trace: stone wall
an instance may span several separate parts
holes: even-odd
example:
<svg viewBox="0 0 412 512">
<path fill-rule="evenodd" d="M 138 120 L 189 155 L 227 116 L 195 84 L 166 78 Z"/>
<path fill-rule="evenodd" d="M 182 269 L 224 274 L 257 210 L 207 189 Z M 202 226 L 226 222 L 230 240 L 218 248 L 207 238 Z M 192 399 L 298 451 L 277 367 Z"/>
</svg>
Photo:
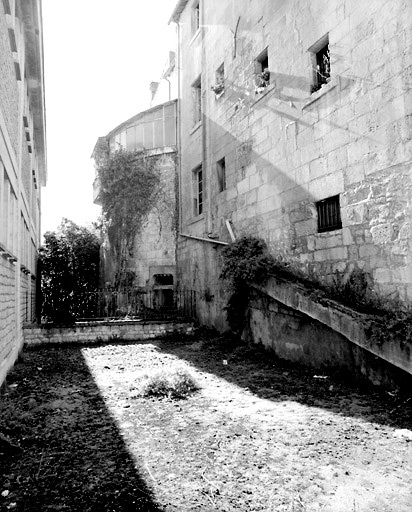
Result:
<svg viewBox="0 0 412 512">
<path fill-rule="evenodd" d="M 156 169 L 159 173 L 160 179 L 159 187 L 154 196 L 152 207 L 135 238 L 133 249 L 130 253 L 127 264 L 127 270 L 135 275 L 133 285 L 150 289 L 155 285 L 152 278 L 154 274 L 171 274 L 176 280 L 176 243 L 177 231 L 176 168 L 176 149 L 172 147 L 164 147 L 145 151 L 145 157 L 154 159 Z M 102 283 L 115 284 L 119 262 L 110 245 L 109 237 L 106 237 L 102 246 L 101 254 L 102 264 Z"/>
<path fill-rule="evenodd" d="M 185 322 L 178 322 L 154 321 L 148 322 L 126 321 L 117 321 L 115 322 L 79 322 L 75 325 L 71 327 L 64 327 L 36 326 L 26 325 L 24 328 L 24 340 L 26 346 L 32 346 L 48 344 L 96 343 L 122 341 L 137 341 L 154 339 L 175 334 L 183 334 L 188 335 L 193 334 L 194 329 L 193 324 Z"/>
<path fill-rule="evenodd" d="M 0 14 L 0 104 L 1 111 L 4 117 L 8 132 L 12 145 L 14 151 L 17 152 L 19 140 L 19 92 L 18 85 L 15 78 L 15 74 L 14 63 L 9 41 L 8 32 L 9 25 L 2 8 Z"/>
<path fill-rule="evenodd" d="M 277 280 L 271 280 L 266 287 L 255 288 L 249 305 L 248 322 L 244 337 L 256 343 L 261 343 L 267 348 L 274 351 L 280 358 L 312 366 L 318 374 L 323 371 L 329 375 L 334 372 L 340 372 L 349 379 L 354 376 L 369 380 L 374 384 L 393 389 L 402 388 L 407 389 L 412 384 L 412 345 L 396 341 L 384 342 L 380 344 L 376 341 L 368 338 L 364 330 L 363 316 L 331 302 L 323 304 L 313 302 L 301 287 Z"/>
<path fill-rule="evenodd" d="M 411 207 L 412 169 L 412 97 L 410 89 L 412 62 L 412 3 L 402 0 L 380 0 L 367 4 L 353 0 L 312 2 L 308 0 L 251 2 L 240 0 L 229 6 L 216 0 L 201 3 L 201 29 L 192 33 L 192 3 L 188 2 L 179 19 L 180 28 L 181 174 L 180 181 L 182 205 L 181 232 L 203 238 L 211 234 L 223 241 L 231 241 L 225 222 L 230 219 L 236 236 L 255 234 L 267 242 L 273 255 L 281 257 L 309 275 L 330 283 L 339 273 L 345 279 L 356 266 L 371 275 L 375 289 L 385 297 L 398 293 L 402 300 L 409 301 L 412 297 Z M 204 321 L 219 326 L 224 325 L 225 286 L 218 280 L 220 266 L 219 249 L 213 249 L 206 243 L 180 238 L 178 253 L 178 265 L 183 287 L 195 287 L 200 296 L 208 286 L 216 304 L 200 303 Z M 312 92 L 315 71 L 313 61 L 315 45 L 326 36 L 329 41 L 331 79 L 319 91 Z M 342 228 L 318 233 L 317 202 L 339 194 Z M 270 84 L 259 92 L 254 91 L 257 60 L 267 50 L 270 75 Z M 193 171 L 201 163 L 203 171 L 203 213 L 196 215 L 193 208 L 196 191 L 193 181 Z M 193 86 L 201 75 L 202 117 L 201 123 L 193 124 Z M 210 90 L 216 79 L 216 70 L 224 63 L 225 91 L 219 97 Z M 224 157 L 226 165 L 226 188 L 220 191 L 216 163 Z"/>
<path fill-rule="evenodd" d="M 176 272 L 176 230 L 177 224 L 176 213 L 176 152 L 165 153 L 155 157 L 157 159 L 156 166 L 160 174 L 160 188 L 148 217 L 141 230 L 137 235 L 134 243 L 133 256 L 129 264 L 130 269 L 136 273 L 136 284 L 140 286 L 153 286 L 152 275 L 157 274 L 172 274 L 175 280 Z"/>
</svg>

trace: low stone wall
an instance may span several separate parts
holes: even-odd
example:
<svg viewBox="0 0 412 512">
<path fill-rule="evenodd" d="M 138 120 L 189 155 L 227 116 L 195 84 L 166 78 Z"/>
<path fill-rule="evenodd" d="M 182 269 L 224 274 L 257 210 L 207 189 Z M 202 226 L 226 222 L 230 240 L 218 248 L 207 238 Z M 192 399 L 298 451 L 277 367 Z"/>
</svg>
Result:
<svg viewBox="0 0 412 512">
<path fill-rule="evenodd" d="M 321 303 L 313 300 L 306 289 L 302 286 L 279 279 L 272 279 L 263 287 L 254 286 L 255 293 L 249 307 L 249 332 L 244 334 L 254 341 L 259 342 L 272 349 L 282 358 L 311 365 L 317 367 L 338 368 L 346 372 L 361 374 L 375 384 L 391 388 L 401 387 L 405 381 L 412 383 L 412 339 L 409 344 L 394 340 L 379 344 L 369 339 L 363 327 L 364 316 L 331 300 L 325 300 Z"/>
<path fill-rule="evenodd" d="M 94 343 L 121 341 L 139 341 L 153 339 L 176 334 L 192 334 L 194 331 L 194 324 L 187 322 L 179 321 L 97 321 L 95 322 L 79 322 L 72 326 L 68 327 L 64 327 L 28 325 L 24 325 L 24 336 L 25 346 L 29 346 L 53 344 Z"/>
</svg>

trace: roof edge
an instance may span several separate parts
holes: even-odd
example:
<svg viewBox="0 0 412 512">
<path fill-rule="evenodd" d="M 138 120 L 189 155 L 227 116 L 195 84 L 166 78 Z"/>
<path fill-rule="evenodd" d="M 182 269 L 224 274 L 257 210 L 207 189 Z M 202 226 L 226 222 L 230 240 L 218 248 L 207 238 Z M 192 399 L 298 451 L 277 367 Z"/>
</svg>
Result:
<svg viewBox="0 0 412 512">
<path fill-rule="evenodd" d="M 182 13 L 188 2 L 188 0 L 179 0 L 173 11 L 168 23 L 169 24 L 172 22 L 178 23 L 179 20 Z"/>
</svg>

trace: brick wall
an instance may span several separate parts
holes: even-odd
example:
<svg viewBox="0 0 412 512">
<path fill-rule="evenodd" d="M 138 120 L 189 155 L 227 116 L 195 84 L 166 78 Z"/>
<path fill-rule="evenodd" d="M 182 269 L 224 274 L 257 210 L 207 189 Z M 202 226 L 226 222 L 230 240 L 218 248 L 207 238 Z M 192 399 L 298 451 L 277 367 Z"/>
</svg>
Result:
<svg viewBox="0 0 412 512">
<path fill-rule="evenodd" d="M 0 353 L 0 383 L 2 383 L 10 366 L 14 363 L 17 353 L 22 343 L 22 334 L 17 330 L 16 307 L 16 284 L 15 277 L 16 267 L 5 258 L 0 257 Z"/>
<path fill-rule="evenodd" d="M 31 320 L 30 315 L 31 299 L 30 297 L 31 293 L 31 289 L 30 276 L 26 275 L 22 272 L 20 272 L 20 324 L 22 327 L 24 322 L 28 322 Z"/>
</svg>

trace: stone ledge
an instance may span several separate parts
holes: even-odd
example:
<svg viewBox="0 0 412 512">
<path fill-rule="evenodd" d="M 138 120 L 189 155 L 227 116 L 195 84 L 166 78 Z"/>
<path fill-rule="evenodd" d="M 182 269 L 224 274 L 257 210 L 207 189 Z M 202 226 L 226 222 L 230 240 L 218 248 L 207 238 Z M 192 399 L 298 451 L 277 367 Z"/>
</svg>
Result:
<svg viewBox="0 0 412 512">
<path fill-rule="evenodd" d="M 412 344 L 404 344 L 399 341 L 383 342 L 380 346 L 368 337 L 363 327 L 362 322 L 367 319 L 367 315 L 361 314 L 330 299 L 322 299 L 322 303 L 317 302 L 310 298 L 308 290 L 303 286 L 278 278 L 271 278 L 264 287 L 251 283 L 252 287 L 267 295 L 275 300 L 308 316 L 324 324 L 345 337 L 350 341 L 368 351 L 374 355 L 388 362 L 412 375 Z"/>
<path fill-rule="evenodd" d="M 58 344 L 89 343 L 96 343 L 122 341 L 140 341 L 168 336 L 172 334 L 193 334 L 194 330 L 194 324 L 190 322 L 180 321 L 161 321 L 157 320 L 152 322 L 146 321 L 142 322 L 138 321 L 106 322 L 80 322 L 68 327 L 61 327 L 46 325 L 42 326 L 26 324 L 23 329 L 25 346 Z"/>
</svg>

